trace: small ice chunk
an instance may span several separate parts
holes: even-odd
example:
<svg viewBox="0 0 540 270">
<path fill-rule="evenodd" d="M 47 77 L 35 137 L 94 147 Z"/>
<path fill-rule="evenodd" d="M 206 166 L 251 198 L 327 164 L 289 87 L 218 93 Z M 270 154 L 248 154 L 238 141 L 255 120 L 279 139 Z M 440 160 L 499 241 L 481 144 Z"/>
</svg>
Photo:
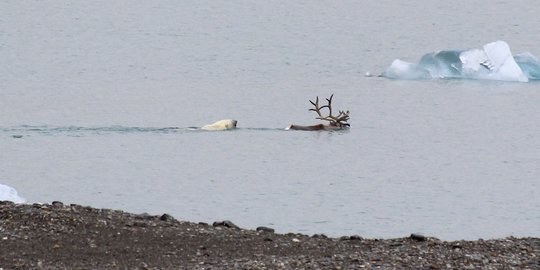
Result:
<svg viewBox="0 0 540 270">
<path fill-rule="evenodd" d="M 17 192 L 14 188 L 11 187 L 6 185 L 0 184 L 0 201 L 11 201 L 15 203 L 25 203 L 25 199 L 19 196 Z"/>
<path fill-rule="evenodd" d="M 388 78 L 403 79 L 430 79 L 431 77 L 429 71 L 422 67 L 417 64 L 407 62 L 397 59 L 392 62 L 391 66 L 384 71 L 383 76 Z"/>
</svg>

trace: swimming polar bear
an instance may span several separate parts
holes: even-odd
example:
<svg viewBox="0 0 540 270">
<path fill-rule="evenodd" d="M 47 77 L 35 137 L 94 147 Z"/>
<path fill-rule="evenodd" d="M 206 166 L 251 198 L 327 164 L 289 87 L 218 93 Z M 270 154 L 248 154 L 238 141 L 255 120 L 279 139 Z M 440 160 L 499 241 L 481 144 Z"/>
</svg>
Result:
<svg viewBox="0 0 540 270">
<path fill-rule="evenodd" d="M 222 130 L 226 130 L 235 129 L 237 124 L 237 120 L 230 119 L 226 119 L 224 120 L 220 120 L 212 124 L 206 125 L 201 128 L 203 130 L 218 131 Z"/>
</svg>

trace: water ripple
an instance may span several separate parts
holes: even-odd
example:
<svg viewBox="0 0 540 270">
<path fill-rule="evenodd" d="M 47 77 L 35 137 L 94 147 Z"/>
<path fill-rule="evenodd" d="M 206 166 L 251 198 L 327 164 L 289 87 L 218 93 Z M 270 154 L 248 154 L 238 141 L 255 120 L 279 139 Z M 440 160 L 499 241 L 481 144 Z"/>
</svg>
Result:
<svg viewBox="0 0 540 270">
<path fill-rule="evenodd" d="M 6 133 L 15 138 L 20 138 L 26 135 L 66 135 L 70 136 L 93 135 L 118 134 L 131 134 L 144 133 L 167 134 L 179 134 L 191 132 L 216 132 L 203 130 L 198 127 L 138 127 L 120 126 L 116 125 L 112 126 L 99 126 L 93 127 L 71 126 L 52 126 L 42 125 L 38 126 L 28 125 L 20 125 L 22 126 L 6 127 L 0 127 L 0 133 Z M 284 128 L 237 128 L 236 131 L 284 131 Z"/>
</svg>

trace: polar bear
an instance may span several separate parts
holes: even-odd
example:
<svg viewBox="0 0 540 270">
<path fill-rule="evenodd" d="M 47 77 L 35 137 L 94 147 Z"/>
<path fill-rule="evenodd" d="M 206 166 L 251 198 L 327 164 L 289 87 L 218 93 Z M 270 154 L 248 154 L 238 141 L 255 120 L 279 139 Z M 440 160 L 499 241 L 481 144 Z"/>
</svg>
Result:
<svg viewBox="0 0 540 270">
<path fill-rule="evenodd" d="M 230 119 L 226 119 L 224 120 L 220 120 L 212 124 L 206 125 L 201 128 L 203 130 L 209 130 L 213 131 L 226 130 L 235 129 L 237 124 L 237 120 Z"/>
</svg>

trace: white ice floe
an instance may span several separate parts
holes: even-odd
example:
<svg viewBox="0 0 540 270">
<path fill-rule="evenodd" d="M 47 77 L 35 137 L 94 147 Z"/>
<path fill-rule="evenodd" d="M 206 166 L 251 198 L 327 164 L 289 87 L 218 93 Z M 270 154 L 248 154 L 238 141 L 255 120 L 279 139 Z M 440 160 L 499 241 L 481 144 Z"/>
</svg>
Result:
<svg viewBox="0 0 540 270">
<path fill-rule="evenodd" d="M 395 79 L 401 79 L 416 80 L 438 78 L 454 78 L 527 82 L 530 80 L 536 80 L 540 79 L 540 63 L 536 57 L 529 53 L 524 53 L 513 56 L 509 46 L 505 41 L 496 41 L 486 44 L 480 49 L 458 50 L 447 50 L 429 53 L 423 56 L 418 64 L 410 63 L 397 59 L 387 68 L 383 74 L 384 77 Z"/>
<path fill-rule="evenodd" d="M 25 203 L 26 201 L 24 198 L 20 197 L 15 189 L 11 187 L 6 185 L 0 184 L 0 201 L 11 201 L 15 203 Z"/>
</svg>

